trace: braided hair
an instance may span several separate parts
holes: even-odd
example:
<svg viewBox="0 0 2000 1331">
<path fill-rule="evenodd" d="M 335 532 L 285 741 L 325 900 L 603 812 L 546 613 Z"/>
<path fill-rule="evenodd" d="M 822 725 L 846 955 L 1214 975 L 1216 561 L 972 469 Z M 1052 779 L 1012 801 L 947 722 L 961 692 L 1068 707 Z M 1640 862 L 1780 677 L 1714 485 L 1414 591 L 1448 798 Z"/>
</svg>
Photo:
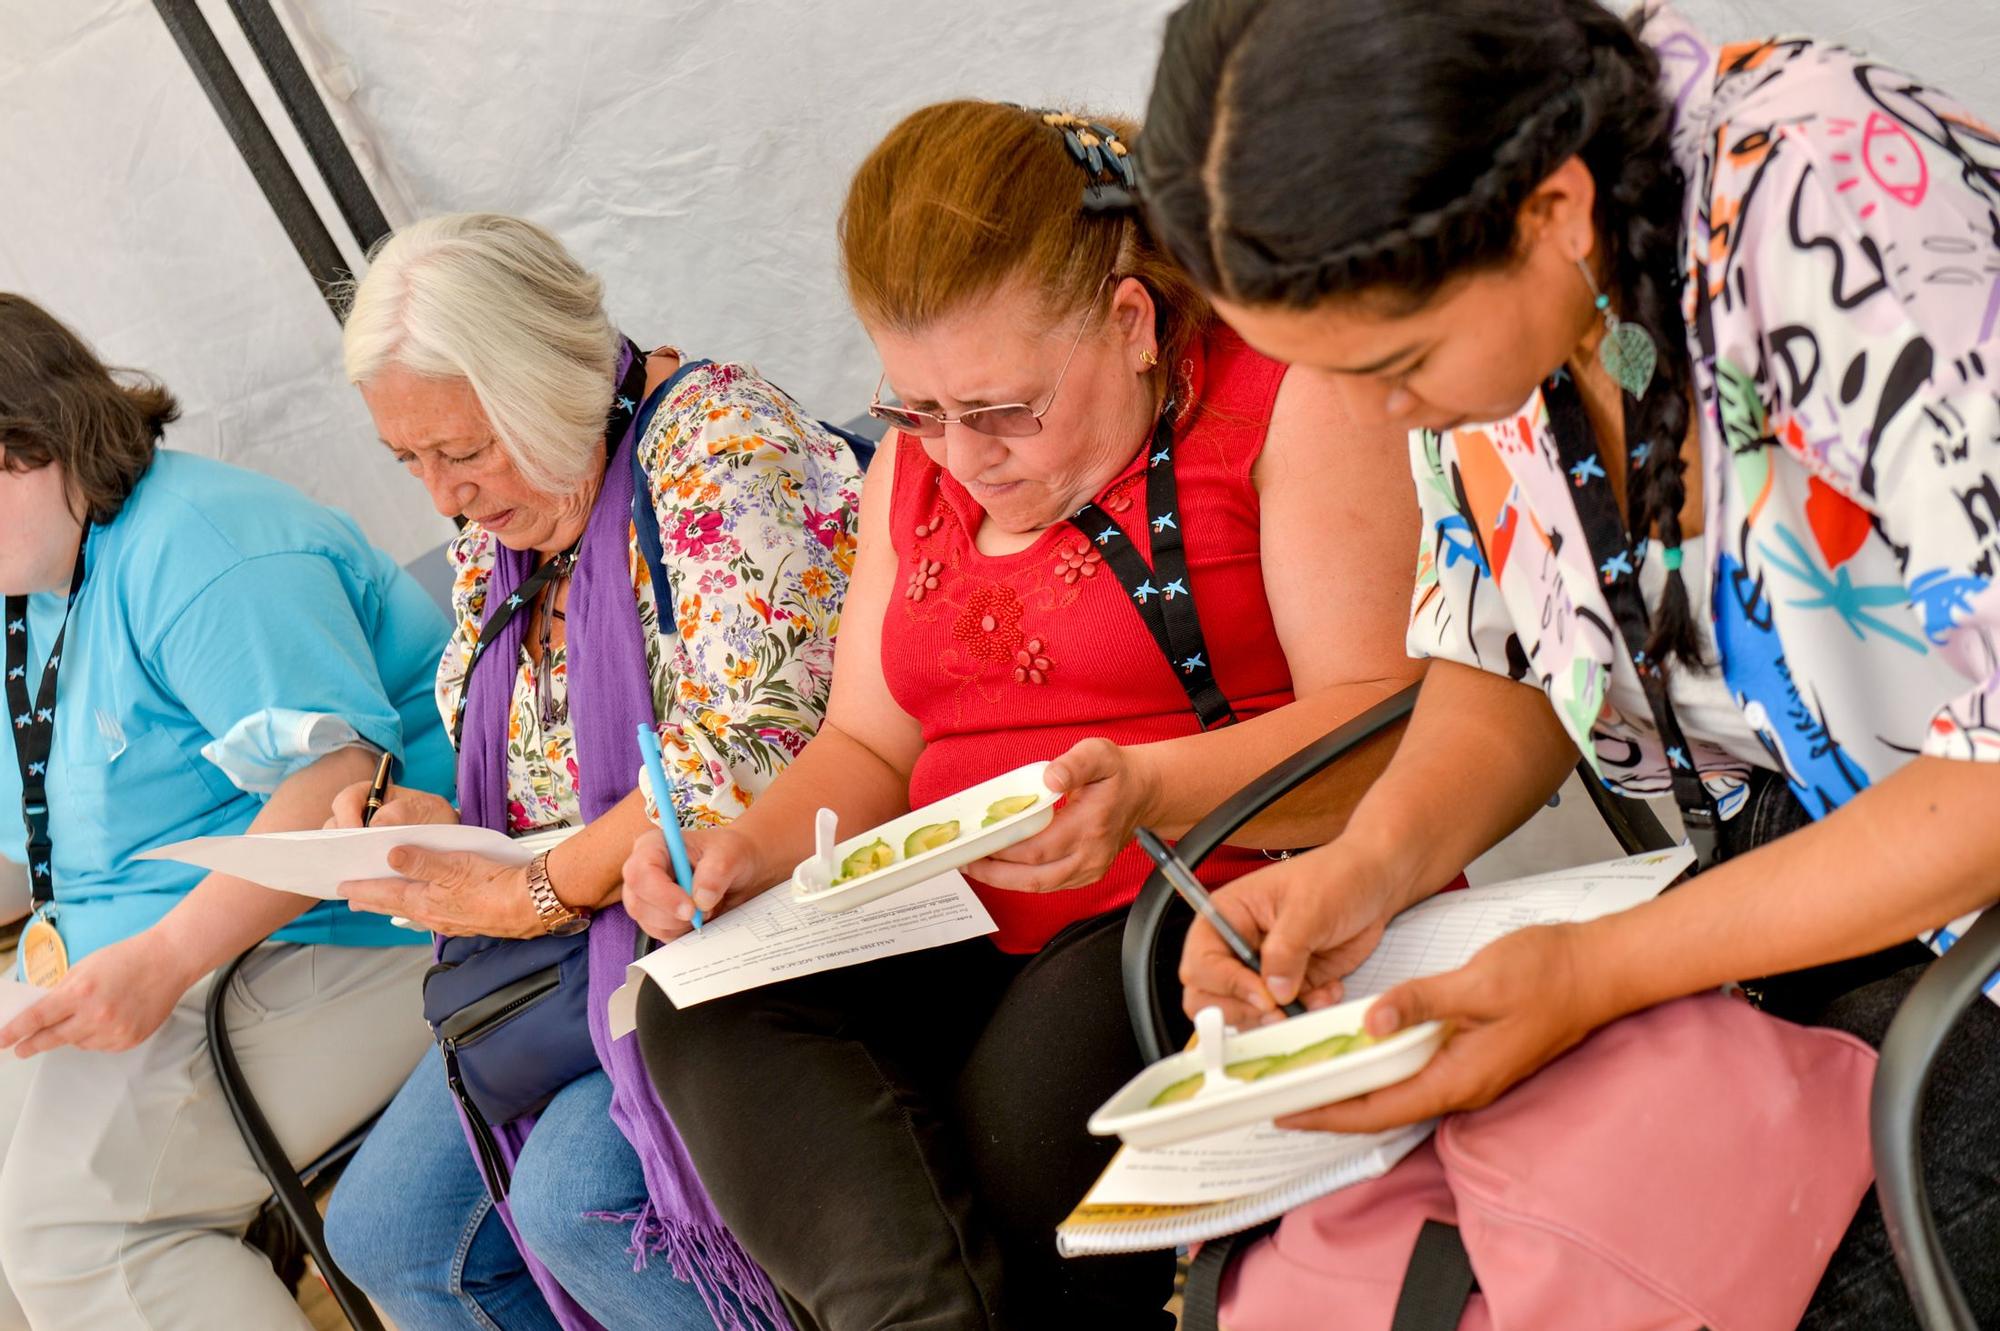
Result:
<svg viewBox="0 0 2000 1331">
<path fill-rule="evenodd" d="M 1399 308 L 1416 308 L 1453 277 L 1506 265 L 1515 257 L 1518 210 L 1549 172 L 1579 156 L 1596 181 L 1595 227 L 1607 258 L 1607 292 L 1620 318 L 1646 328 L 1660 352 L 1655 378 L 1642 398 L 1623 400 L 1629 456 L 1628 521 L 1636 537 L 1657 528 L 1664 545 L 1678 547 L 1685 490 L 1680 446 L 1689 422 L 1691 368 L 1680 309 L 1685 182 L 1669 151 L 1670 111 L 1658 87 L 1659 61 L 1629 24 L 1590 0 L 1192 0 L 1171 17 L 1139 148 L 1147 209 L 1161 239 L 1205 290 L 1237 303 L 1307 308 L 1362 291 Z M 1653 661 L 1702 664 L 1688 597 L 1678 572 L 1671 571 L 1646 651 Z"/>
</svg>

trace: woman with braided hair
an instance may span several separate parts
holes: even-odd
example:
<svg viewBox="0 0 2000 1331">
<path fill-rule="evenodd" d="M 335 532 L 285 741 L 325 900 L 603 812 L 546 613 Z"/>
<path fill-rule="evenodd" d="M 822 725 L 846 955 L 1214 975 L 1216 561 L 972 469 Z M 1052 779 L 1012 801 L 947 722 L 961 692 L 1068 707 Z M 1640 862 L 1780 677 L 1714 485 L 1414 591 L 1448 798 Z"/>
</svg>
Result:
<svg viewBox="0 0 2000 1331">
<path fill-rule="evenodd" d="M 1485 948 L 1463 969 L 1391 989 L 1368 1018 L 1377 1034 L 1441 1017 L 1455 1033 L 1427 1070 L 1403 1084 L 1298 1117 L 1295 1126 L 1366 1132 L 1487 1104 L 1607 1022 L 1669 999 L 1740 981 L 1772 1012 L 1876 1041 L 1924 964 L 2000 889 L 2000 569 L 2000 136 L 1951 99 L 1849 51 L 1796 38 L 1714 46 L 1664 7 L 1622 21 L 1590 0 L 1194 0 L 1172 18 L 1140 148 L 1149 208 L 1160 235 L 1250 345 L 1339 383 L 1357 417 L 1405 426 L 1424 519 L 1409 647 L 1432 662 L 1411 727 L 1393 762 L 1330 846 L 1234 882 L 1216 900 L 1263 954 L 1262 981 L 1198 924 L 1184 953 L 1185 1003 L 1255 1022 L 1289 998 L 1328 1003 L 1387 921 L 1539 808 L 1581 751 L 1606 783 L 1630 795 L 1674 795 L 1702 861 L 1700 877 L 1645 906 L 1586 924 L 1521 930 Z M 2000 1011 L 1979 1003 L 1947 1044 L 1925 1126 L 1932 1202 L 1981 1322 L 2000 1317 L 2000 1159 Z M 1910 1323 L 1875 1202 L 1867 1200 L 1814 1295 L 1807 1325 L 1881 1328 Z"/>
</svg>

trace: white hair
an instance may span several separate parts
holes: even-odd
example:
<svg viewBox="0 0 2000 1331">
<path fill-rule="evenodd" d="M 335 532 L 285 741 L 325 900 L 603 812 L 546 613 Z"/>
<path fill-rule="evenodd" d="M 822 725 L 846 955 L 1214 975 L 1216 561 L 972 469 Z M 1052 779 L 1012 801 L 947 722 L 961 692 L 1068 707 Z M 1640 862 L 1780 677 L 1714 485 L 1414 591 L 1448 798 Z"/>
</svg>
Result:
<svg viewBox="0 0 2000 1331">
<path fill-rule="evenodd" d="M 548 492 L 571 493 L 601 466 L 605 418 L 611 404 L 619 336 L 604 310 L 602 280 L 584 269 L 549 231 L 522 219 L 488 212 L 433 216 L 400 229 L 376 246 L 366 275 L 353 287 L 343 334 L 344 367 L 350 382 L 362 386 L 385 368 L 398 365 L 425 377 L 465 379 L 476 394 L 507 457 L 528 483 Z"/>
</svg>

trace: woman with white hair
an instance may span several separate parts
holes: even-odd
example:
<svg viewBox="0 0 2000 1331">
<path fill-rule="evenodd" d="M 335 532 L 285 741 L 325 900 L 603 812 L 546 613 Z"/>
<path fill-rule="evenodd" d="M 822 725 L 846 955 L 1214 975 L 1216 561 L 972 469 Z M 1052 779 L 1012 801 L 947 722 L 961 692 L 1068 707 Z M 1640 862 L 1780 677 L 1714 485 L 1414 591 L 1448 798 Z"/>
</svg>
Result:
<svg viewBox="0 0 2000 1331">
<path fill-rule="evenodd" d="M 404 877 L 347 885 L 353 908 L 403 916 L 440 936 L 424 1006 L 441 1044 L 400 1091 L 342 1182 L 327 1221 L 341 1263 L 402 1328 L 747 1327 L 784 1324 L 776 1292 L 720 1221 L 630 1042 L 612 1044 L 604 1007 L 640 940 L 620 901 L 622 859 L 648 817 L 636 790 L 639 726 L 651 727 L 665 751 L 671 812 L 693 826 L 730 821 L 817 730 L 828 695 L 834 630 L 852 559 L 859 462 L 847 443 L 749 368 L 640 351 L 607 320 L 600 285 L 548 232 L 517 218 L 474 213 L 424 220 L 389 237 L 355 291 L 344 339 L 345 360 L 386 444 L 463 530 L 452 544 L 454 631 L 437 672 L 437 702 L 458 746 L 460 805 L 396 788 L 372 822 L 466 822 L 513 834 L 574 829 L 524 866 L 404 848 L 391 861 Z M 336 823 L 362 822 L 363 788 L 336 802 Z"/>
</svg>

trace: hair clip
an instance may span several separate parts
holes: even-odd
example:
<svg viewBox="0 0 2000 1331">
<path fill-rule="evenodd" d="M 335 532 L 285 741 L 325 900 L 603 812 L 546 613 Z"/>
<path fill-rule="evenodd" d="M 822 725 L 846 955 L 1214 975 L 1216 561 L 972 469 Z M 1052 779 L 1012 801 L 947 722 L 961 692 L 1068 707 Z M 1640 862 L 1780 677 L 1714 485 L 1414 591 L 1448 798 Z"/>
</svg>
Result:
<svg viewBox="0 0 2000 1331">
<path fill-rule="evenodd" d="M 1062 133 L 1067 150 L 1088 177 L 1082 196 L 1083 210 L 1092 214 L 1137 208 L 1139 188 L 1136 170 L 1129 149 L 1112 127 L 1070 113 L 1043 109 L 1030 109 L 1046 124 Z"/>
</svg>

